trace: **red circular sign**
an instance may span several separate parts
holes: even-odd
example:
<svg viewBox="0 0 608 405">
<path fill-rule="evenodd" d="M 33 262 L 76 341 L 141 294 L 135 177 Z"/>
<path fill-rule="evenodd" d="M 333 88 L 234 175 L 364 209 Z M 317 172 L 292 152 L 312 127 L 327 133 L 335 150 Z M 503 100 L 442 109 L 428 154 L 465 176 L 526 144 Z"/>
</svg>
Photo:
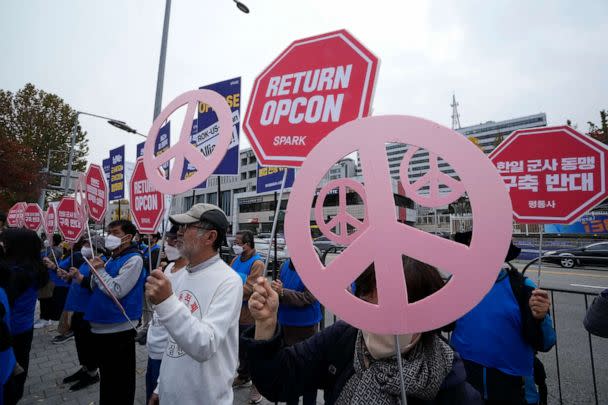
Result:
<svg viewBox="0 0 608 405">
<path fill-rule="evenodd" d="M 107 196 L 108 189 L 105 178 L 105 174 L 100 166 L 92 163 L 87 171 L 85 180 L 86 188 L 86 203 L 88 207 L 89 216 L 96 222 L 100 222 L 103 218 L 107 209 L 108 194 Z"/>
<path fill-rule="evenodd" d="M 608 155 L 606 146 L 590 137 L 581 134 L 567 126 L 536 128 L 515 131 L 490 154 L 490 158 L 500 173 L 510 194 L 515 221 L 522 223 L 544 223 L 569 224 L 608 197 L 608 190 L 606 174 Z"/>
<path fill-rule="evenodd" d="M 43 223 L 43 215 L 41 209 L 37 203 L 29 203 L 26 208 L 24 212 L 24 223 L 25 227 L 34 231 L 38 231 Z"/>
<path fill-rule="evenodd" d="M 130 183 L 130 208 L 133 219 L 140 233 L 145 234 L 151 234 L 155 233 L 162 218 L 164 210 L 164 198 L 163 194 L 159 192 L 148 178 L 146 174 L 142 157 L 137 162 L 132 175 Z"/>
<path fill-rule="evenodd" d="M 378 64 L 378 59 L 346 30 L 342 30 L 295 41 L 256 78 L 253 86 L 251 99 L 246 112 L 243 128 L 261 165 L 299 167 L 312 149 L 331 131 L 346 122 L 369 115 Z"/>
<path fill-rule="evenodd" d="M 7 215 L 7 223 L 9 227 L 21 227 L 25 225 L 23 223 L 24 219 L 24 213 L 27 203 L 23 202 L 20 202 L 13 205 L 10 209 Z"/>
<path fill-rule="evenodd" d="M 60 232 L 67 242 L 77 242 L 81 236 L 84 230 L 85 223 L 80 213 L 81 212 L 78 208 L 76 200 L 72 197 L 63 197 L 57 207 L 57 225 Z"/>
</svg>

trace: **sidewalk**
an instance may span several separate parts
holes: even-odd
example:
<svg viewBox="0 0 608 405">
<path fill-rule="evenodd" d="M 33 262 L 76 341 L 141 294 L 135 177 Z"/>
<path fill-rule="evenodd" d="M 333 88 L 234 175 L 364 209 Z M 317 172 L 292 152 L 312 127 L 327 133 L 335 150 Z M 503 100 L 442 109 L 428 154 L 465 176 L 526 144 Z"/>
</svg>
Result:
<svg viewBox="0 0 608 405">
<path fill-rule="evenodd" d="M 51 344 L 51 340 L 56 334 L 55 327 L 47 327 L 47 328 L 35 330 L 30 355 L 30 366 L 23 397 L 19 404 L 40 404 L 91 405 L 98 403 L 98 392 L 99 384 L 94 384 L 86 389 L 75 392 L 69 392 L 69 385 L 62 384 L 62 379 L 79 369 L 74 340 L 58 345 Z M 136 348 L 136 395 L 135 404 L 145 405 L 145 376 L 147 360 L 147 354 L 145 346 L 134 343 Z M 249 388 L 235 390 L 234 404 L 247 404 Z M 264 405 L 272 404 L 271 402 L 264 400 L 260 403 Z M 322 393 L 318 397 L 318 404 L 322 403 Z"/>
</svg>

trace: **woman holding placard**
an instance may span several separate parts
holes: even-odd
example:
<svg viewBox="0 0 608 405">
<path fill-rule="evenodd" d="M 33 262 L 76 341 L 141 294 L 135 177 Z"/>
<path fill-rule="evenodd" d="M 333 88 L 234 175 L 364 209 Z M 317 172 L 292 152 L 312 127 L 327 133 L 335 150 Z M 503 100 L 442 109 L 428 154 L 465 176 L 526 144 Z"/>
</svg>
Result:
<svg viewBox="0 0 608 405">
<path fill-rule="evenodd" d="M 403 366 L 404 381 L 400 381 L 400 372 L 395 354 L 395 336 L 379 335 L 356 329 L 342 321 L 338 321 L 314 336 L 291 347 L 283 347 L 281 327 L 277 325 L 278 296 L 265 278 L 258 278 L 254 291 L 249 301 L 249 307 L 256 322 L 255 326 L 244 333 L 243 338 L 249 355 L 253 359 L 251 370 L 254 382 L 264 396 L 271 400 L 285 401 L 312 389 L 325 389 L 325 404 L 393 404 L 399 402 L 401 382 L 405 385 L 409 405 L 422 403 L 427 404 L 482 404 L 478 393 L 466 381 L 466 374 L 460 357 L 443 339 L 438 331 L 433 331 L 399 336 Z M 444 283 L 436 268 L 404 256 L 403 263 L 409 301 L 413 302 L 421 300 L 442 288 Z M 355 281 L 356 293 L 359 298 L 372 303 L 379 302 L 373 264 Z"/>
</svg>

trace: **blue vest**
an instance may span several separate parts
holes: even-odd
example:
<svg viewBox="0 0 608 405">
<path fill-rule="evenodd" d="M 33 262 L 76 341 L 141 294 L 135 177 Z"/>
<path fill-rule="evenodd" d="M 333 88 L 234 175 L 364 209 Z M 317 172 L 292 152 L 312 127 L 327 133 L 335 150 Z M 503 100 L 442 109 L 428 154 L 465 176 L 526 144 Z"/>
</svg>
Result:
<svg viewBox="0 0 608 405">
<path fill-rule="evenodd" d="M 147 277 L 150 273 L 149 269 L 150 263 L 149 263 L 151 255 L 151 252 L 154 252 L 160 249 L 160 245 L 156 244 L 152 247 L 151 251 L 148 246 L 145 246 L 145 248 L 142 253 L 144 262 L 144 271 Z M 156 263 L 152 263 L 153 270 L 156 266 Z"/>
<path fill-rule="evenodd" d="M 68 272 L 70 267 L 74 267 L 78 268 L 84 261 L 80 252 L 74 252 L 69 256 L 58 262 L 59 268 L 60 268 Z M 52 280 L 56 287 L 68 287 L 71 285 L 65 281 L 58 276 L 54 270 L 49 270 L 50 279 Z"/>
<path fill-rule="evenodd" d="M 534 352 L 532 348 L 524 339 L 520 308 L 512 290 L 507 273 L 503 270 L 491 290 L 476 307 L 457 321 L 455 329 L 451 337 L 451 342 L 453 346 L 464 359 L 472 361 L 487 367 L 495 368 L 506 374 L 517 376 L 533 376 L 533 364 Z"/>
<path fill-rule="evenodd" d="M 4 385 L 12 374 L 16 361 L 12 347 L 5 350 L 0 352 L 0 386 Z M 4 289 L 0 287 L 0 303 L 4 306 L 5 310 L 5 315 L 1 321 L 5 323 L 10 329 L 10 309 L 8 299 Z M 0 402 L 2 402 L 1 398 Z"/>
<path fill-rule="evenodd" d="M 85 312 L 85 320 L 95 323 L 108 324 L 126 322 L 125 318 L 118 307 L 109 296 L 104 293 L 100 288 L 95 288 L 89 300 L 89 303 Z M 124 309 L 129 319 L 138 321 L 142 313 L 144 286 L 145 275 L 142 269 L 138 280 L 135 285 L 128 294 L 119 300 Z M 141 254 L 137 251 L 130 249 L 119 257 L 110 259 L 105 266 L 105 270 L 111 277 L 115 278 L 124 264 L 131 258 Z"/>
<path fill-rule="evenodd" d="M 241 255 L 237 256 L 237 257 L 232 264 L 232 268 L 236 271 L 243 281 L 243 284 L 245 284 L 247 278 L 250 274 L 252 265 L 257 260 L 263 261 L 259 254 L 255 253 L 246 261 L 241 261 Z M 247 301 L 243 300 L 243 305 L 246 305 Z"/>
<path fill-rule="evenodd" d="M 279 304 L 278 317 L 279 324 L 287 326 L 311 326 L 320 322 L 321 318 L 320 302 L 316 301 L 313 304 L 302 307 L 296 307 L 283 304 Z M 280 271 L 280 279 L 283 284 L 283 288 L 300 292 L 304 292 L 306 288 L 296 271 L 290 268 L 290 259 L 282 264 Z"/>
<path fill-rule="evenodd" d="M 37 298 L 37 290 L 33 285 L 17 297 L 11 310 L 10 327 L 12 336 L 31 330 L 33 328 L 34 320 L 34 316 Z"/>
<path fill-rule="evenodd" d="M 90 290 L 82 286 L 75 281 L 70 284 L 70 288 L 65 302 L 64 310 L 76 312 L 85 312 L 92 294 Z M 79 268 L 79 272 L 86 277 L 90 275 L 90 268 L 85 261 Z M 106 257 L 101 256 L 102 260 L 106 261 Z"/>
</svg>

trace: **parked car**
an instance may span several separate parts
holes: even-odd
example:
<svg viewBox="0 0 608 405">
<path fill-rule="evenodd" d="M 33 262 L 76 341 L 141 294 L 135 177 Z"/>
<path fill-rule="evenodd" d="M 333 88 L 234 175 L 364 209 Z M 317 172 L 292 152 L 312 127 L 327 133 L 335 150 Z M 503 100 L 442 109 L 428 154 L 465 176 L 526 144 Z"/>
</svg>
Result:
<svg viewBox="0 0 608 405">
<path fill-rule="evenodd" d="M 324 236 L 320 236 L 320 237 L 314 239 L 313 241 L 313 245 L 318 248 L 322 253 L 332 247 L 339 247 L 343 246 L 335 242 Z"/>
<path fill-rule="evenodd" d="M 555 250 L 544 253 L 543 258 L 543 262 L 556 263 L 565 268 L 572 268 L 576 266 L 594 265 L 599 266 L 608 266 L 608 242 L 600 242 L 577 248 Z"/>
</svg>

